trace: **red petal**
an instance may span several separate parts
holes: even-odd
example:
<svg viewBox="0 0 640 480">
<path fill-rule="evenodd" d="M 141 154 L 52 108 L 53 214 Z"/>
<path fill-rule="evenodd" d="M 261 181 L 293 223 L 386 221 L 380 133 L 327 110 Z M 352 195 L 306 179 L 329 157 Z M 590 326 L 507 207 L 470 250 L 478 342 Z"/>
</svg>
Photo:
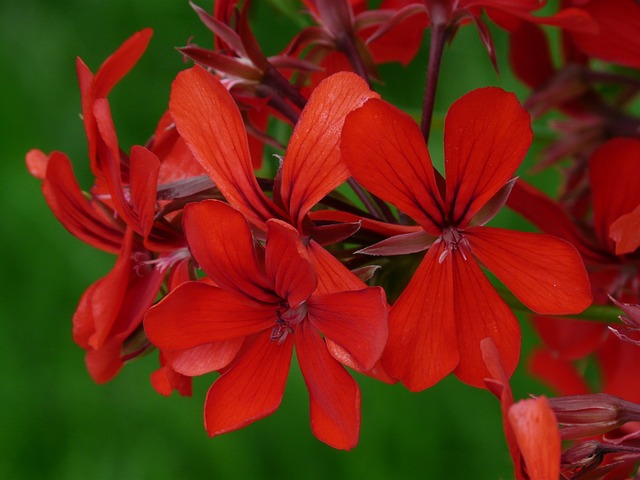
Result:
<svg viewBox="0 0 640 480">
<path fill-rule="evenodd" d="M 311 427 L 314 434 L 318 439 L 335 448 L 348 450 L 356 446 L 359 437 L 360 419 L 360 391 L 355 381 L 347 372 L 329 353 L 323 341 L 313 327 L 306 322 L 302 322 L 296 332 L 296 349 L 300 366 L 310 397 L 310 405 Z"/>
<path fill-rule="evenodd" d="M 270 218 L 284 218 L 285 216 L 262 192 L 254 176 L 245 127 L 240 113 L 232 97 L 219 80 L 202 68 L 197 66 L 189 70 L 181 72 L 173 83 L 170 104 L 170 110 L 179 132 L 198 161 L 203 167 L 229 202 L 244 213 L 250 221 L 264 229 L 264 222 Z"/>
<path fill-rule="evenodd" d="M 454 317 L 453 282 L 451 262 L 447 261 L 439 264 L 439 258 L 444 250 L 443 242 L 431 247 L 406 288 L 393 306 L 389 314 L 389 336 L 386 349 L 383 354 L 383 363 L 391 375 L 397 378 L 409 389 L 413 391 L 423 390 L 435 384 L 455 369 L 460 359 L 456 334 L 456 325 Z"/>
<path fill-rule="evenodd" d="M 118 313 L 119 308 L 124 298 L 132 267 L 133 237 L 132 231 L 128 230 L 116 263 L 110 272 L 87 289 L 81 298 L 73 319 L 73 333 L 74 341 L 84 348 L 98 349 L 102 346 L 111 332 Z"/>
<path fill-rule="evenodd" d="M 516 76 L 528 86 L 533 89 L 537 88 L 547 82 L 555 74 L 555 68 L 553 64 L 548 41 L 544 31 L 539 26 L 523 21 L 519 28 L 510 35 L 510 46 L 509 57 L 510 63 Z"/>
<path fill-rule="evenodd" d="M 462 97 L 452 105 L 446 117 L 444 142 L 447 195 L 447 202 L 452 208 L 452 221 L 464 227 L 475 214 L 512 176 L 523 160 L 532 141 L 531 119 L 529 114 L 520 104 L 514 95 L 493 86 L 475 90 Z"/>
<path fill-rule="evenodd" d="M 640 140 L 631 138 L 617 138 L 609 141 L 594 151 L 591 157 L 589 165 L 589 176 L 593 195 L 594 221 L 597 233 L 604 244 L 610 246 L 610 251 L 614 250 L 613 242 L 609 238 L 609 228 L 618 218 L 633 211 L 640 203 L 640 191 L 637 180 L 640 167 Z"/>
<path fill-rule="evenodd" d="M 124 364 L 121 355 L 122 342 L 117 339 L 112 339 L 99 349 L 95 350 L 91 349 L 87 350 L 85 357 L 85 363 L 88 373 L 94 381 L 99 384 L 105 383 L 111 380 L 117 375 Z"/>
<path fill-rule="evenodd" d="M 555 391 L 558 395 L 568 395 L 587 394 L 590 390 L 586 383 L 585 379 L 580 375 L 572 364 L 552 353 L 545 350 L 535 350 L 531 356 L 528 368 L 532 375 L 536 377 Z"/>
<path fill-rule="evenodd" d="M 382 353 L 386 342 L 388 333 L 387 320 L 387 309 L 384 291 L 381 287 L 371 287 L 363 290 L 343 292 L 323 295 L 317 295 L 309 298 L 308 303 L 309 308 L 308 313 L 309 320 L 326 338 L 330 339 L 347 352 L 365 370 L 372 369 Z"/>
<path fill-rule="evenodd" d="M 350 72 L 342 72 L 333 75 L 323 81 L 316 87 L 303 111 L 291 137 L 283 163 L 281 194 L 283 202 L 287 205 L 291 218 L 299 225 L 306 213 L 320 200 L 349 177 L 349 172 L 341 159 L 339 147 L 340 135 L 346 115 L 369 99 L 380 97 L 375 92 L 371 91 L 365 81 L 357 75 Z"/>
<path fill-rule="evenodd" d="M 138 61 L 145 51 L 153 33 L 152 29 L 148 28 L 136 33 L 129 38 L 110 56 L 104 61 L 95 76 L 93 85 L 95 97 L 106 97 L 110 91 L 131 69 Z"/>
<path fill-rule="evenodd" d="M 329 252 L 317 243 L 312 240 L 307 247 L 307 251 L 317 273 L 318 279 L 318 285 L 315 294 L 321 294 L 339 292 L 347 290 L 358 290 L 368 287 L 365 283 L 357 277 L 341 262 Z"/>
<path fill-rule="evenodd" d="M 534 224 L 544 232 L 561 238 L 573 244 L 580 252 L 584 258 L 593 261 L 607 262 L 608 258 L 601 255 L 595 245 L 585 239 L 572 220 L 562 208 L 559 203 L 553 200 L 545 194 L 522 180 L 518 180 L 514 186 L 507 201 L 508 206 Z"/>
<path fill-rule="evenodd" d="M 224 341 L 238 337 L 242 337 L 268 329 L 276 323 L 276 306 L 257 303 L 247 297 L 198 282 L 188 282 L 178 287 L 147 312 L 144 323 L 146 333 L 150 341 L 162 350 L 180 350 L 215 342 Z"/>
<path fill-rule="evenodd" d="M 443 217 L 440 198 L 430 157 L 420 130 L 414 120 L 408 115 L 382 100 L 372 99 L 362 107 L 349 114 L 345 120 L 340 148 L 344 160 L 354 178 L 368 190 L 379 197 L 391 203 L 417 221 L 428 233 L 439 235 L 438 225 L 442 223 Z"/>
<path fill-rule="evenodd" d="M 151 374 L 150 380 L 153 387 L 160 395 L 169 396 L 175 389 L 183 396 L 191 396 L 192 392 L 192 382 L 190 378 L 176 372 L 166 363 L 161 353 L 160 358 L 162 366 Z"/>
<path fill-rule="evenodd" d="M 633 366 L 640 364 L 640 348 L 633 344 L 622 340 L 610 334 L 606 342 L 597 354 L 601 368 L 602 380 L 602 391 L 625 399 L 636 403 L 640 402 L 640 386 L 637 381 L 637 372 Z"/>
<path fill-rule="evenodd" d="M 184 210 L 183 226 L 192 254 L 203 270 L 220 286 L 226 290 L 234 291 L 238 294 L 264 302 L 277 302 L 277 298 L 272 292 L 272 288 L 258 264 L 254 248 L 254 242 L 250 227 L 243 215 L 225 203 L 215 200 L 208 200 L 187 205 Z"/>
<path fill-rule="evenodd" d="M 484 379 L 490 375 L 483 361 L 480 343 L 486 338 L 491 338 L 495 344 L 506 373 L 510 377 L 515 370 L 519 360 L 521 338 L 519 326 L 516 318 L 510 309 L 504 302 L 478 266 L 474 259 L 469 257 L 465 260 L 459 253 L 454 251 L 445 258 L 445 264 L 451 257 L 453 274 L 453 299 L 458 337 L 458 347 L 460 354 L 460 361 L 455 371 L 456 376 L 466 383 L 479 387 L 484 387 Z"/>
<path fill-rule="evenodd" d="M 572 314 L 580 312 L 590 305 L 592 300 L 589 280 L 580 256 L 573 246 L 563 240 L 547 235 L 485 227 L 474 227 L 466 230 L 465 234 L 470 244 L 473 254 L 493 273 L 527 306 L 537 313 L 546 314 Z"/>
<path fill-rule="evenodd" d="M 27 168 L 30 174 L 36 178 L 44 180 L 48 163 L 49 161 L 49 157 L 41 151 L 36 149 L 31 149 L 26 155 L 26 162 Z"/>
<path fill-rule="evenodd" d="M 540 338 L 553 353 L 553 355 L 564 360 L 578 360 L 595 351 L 607 337 L 608 331 L 605 324 L 587 320 L 580 320 L 568 318 L 548 317 L 533 315 L 531 320 Z"/>
<path fill-rule="evenodd" d="M 341 262 L 329 252 L 312 240 L 307 247 L 318 276 L 318 285 L 315 295 L 365 289 L 367 285 Z M 327 347 L 333 357 L 341 363 L 355 370 L 378 379 L 387 383 L 394 383 L 396 379 L 392 378 L 378 362 L 372 371 L 364 371 L 359 363 L 355 361 L 344 349 L 335 343 L 328 337 L 326 341 Z"/>
<path fill-rule="evenodd" d="M 522 400 L 516 403 L 510 408 L 508 416 L 526 466 L 527 478 L 531 480 L 543 480 L 558 479 L 560 475 L 560 463 L 561 445 L 560 434 L 555 416 L 546 398 L 542 396 L 537 398 Z"/>
<path fill-rule="evenodd" d="M 299 232 L 290 225 L 278 220 L 268 220 L 267 225 L 267 237 L 265 251 L 265 267 L 267 276 L 275 287 L 276 293 L 283 299 L 287 300 L 291 308 L 296 308 L 307 299 L 315 290 L 317 286 L 317 275 L 306 249 L 301 241 Z"/>
<path fill-rule="evenodd" d="M 638 33 L 638 26 L 640 22 L 640 6 L 634 0 L 592 0 L 579 7 L 593 17 L 598 27 L 598 33 L 594 34 L 573 32 L 573 39 L 577 46 L 588 55 L 604 60 L 640 69 L 640 37 Z"/>
<path fill-rule="evenodd" d="M 610 238 L 616 242 L 615 251 L 616 255 L 621 255 L 634 252 L 640 245 L 640 205 L 631 212 L 622 216 L 610 225 Z"/>
<path fill-rule="evenodd" d="M 240 353 L 238 359 L 225 374 L 216 380 L 208 392 L 205 407 L 205 427 L 211 437 L 241 428 L 274 412 L 281 403 L 291 359 L 293 344 L 293 336 L 289 336 L 282 343 L 270 341 L 268 334 L 259 334 Z"/>
<path fill-rule="evenodd" d="M 44 197 L 55 216 L 69 232 L 81 240 L 95 247 L 111 253 L 117 253 L 122 243 L 124 232 L 109 222 L 99 209 L 86 199 L 79 187 L 73 173 L 71 163 L 66 155 L 58 152 L 53 152 L 49 159 L 45 178 L 42 185 Z"/>
<path fill-rule="evenodd" d="M 235 338 L 230 340 L 201 345 L 184 350 L 176 351 L 166 351 L 164 352 L 168 362 L 175 371 L 183 375 L 192 376 L 202 375 L 211 372 L 220 370 L 229 365 L 235 357 L 243 344 L 244 338 Z"/>
</svg>

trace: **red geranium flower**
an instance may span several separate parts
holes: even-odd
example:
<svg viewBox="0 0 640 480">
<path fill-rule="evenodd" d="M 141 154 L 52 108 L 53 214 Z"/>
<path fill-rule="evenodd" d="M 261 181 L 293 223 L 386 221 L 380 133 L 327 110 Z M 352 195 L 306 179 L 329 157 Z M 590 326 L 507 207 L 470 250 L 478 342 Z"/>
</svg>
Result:
<svg viewBox="0 0 640 480">
<path fill-rule="evenodd" d="M 563 240 L 548 236 L 484 227 L 504 201 L 512 184 L 510 179 L 526 153 L 532 138 L 529 116 L 513 95 L 496 88 L 474 90 L 453 104 L 446 118 L 444 142 L 446 181 L 435 172 L 419 128 L 410 117 L 384 101 L 373 99 L 347 116 L 342 134 L 341 153 L 354 178 L 372 193 L 391 203 L 417 221 L 423 231 L 387 241 L 393 245 L 386 251 L 391 254 L 404 241 L 414 247 L 414 251 L 429 249 L 409 284 L 390 311 L 390 335 L 382 364 L 411 390 L 421 390 L 434 384 L 452 371 L 466 383 L 481 387 L 487 374 L 481 358 L 480 341 L 487 336 L 493 339 L 510 375 L 519 361 L 520 335 L 516 318 L 481 271 L 479 263 L 491 270 L 524 304 L 538 313 L 579 312 L 588 306 L 591 300 L 586 272 L 575 248 Z M 385 254 L 385 244 L 374 250 L 378 254 Z"/>
<path fill-rule="evenodd" d="M 239 340 L 244 343 L 235 360 L 209 390 L 205 408 L 205 426 L 211 436 L 238 429 L 274 412 L 281 402 L 294 344 L 310 397 L 312 430 L 319 439 L 337 448 L 350 449 L 357 444 L 360 419 L 360 394 L 357 384 L 330 353 L 320 332 L 338 345 L 366 369 L 372 369 L 383 350 L 387 335 L 385 292 L 379 287 L 328 294 L 317 294 L 317 274 L 296 229 L 279 220 L 268 220 L 265 250 L 257 255 L 250 226 L 242 214 L 226 204 L 214 199 L 185 207 L 184 228 L 194 257 L 217 286 L 201 282 L 188 282 L 181 285 L 146 314 L 145 329 L 152 342 L 163 350 L 182 350 L 217 342 Z"/>
</svg>

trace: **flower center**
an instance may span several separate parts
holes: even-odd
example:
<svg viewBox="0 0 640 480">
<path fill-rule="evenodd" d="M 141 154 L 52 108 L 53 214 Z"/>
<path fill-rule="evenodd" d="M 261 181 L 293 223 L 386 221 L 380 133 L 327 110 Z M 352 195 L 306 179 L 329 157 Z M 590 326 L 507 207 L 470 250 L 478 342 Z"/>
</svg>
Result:
<svg viewBox="0 0 640 480">
<path fill-rule="evenodd" d="M 445 227 L 442 232 L 441 240 L 445 243 L 445 248 L 438 260 L 439 263 L 442 263 L 450 253 L 457 250 L 461 253 L 463 260 L 468 260 L 464 250 L 471 252 L 471 248 L 469 242 L 461 231 L 454 227 Z"/>
<path fill-rule="evenodd" d="M 272 342 L 277 341 L 279 345 L 283 343 L 289 334 L 294 334 L 294 326 L 301 322 L 306 317 L 308 309 L 307 305 L 304 301 L 301 305 L 294 309 L 290 308 L 289 304 L 285 302 L 280 305 L 276 311 L 277 318 L 275 322 L 276 324 L 272 329 L 270 339 Z"/>
</svg>

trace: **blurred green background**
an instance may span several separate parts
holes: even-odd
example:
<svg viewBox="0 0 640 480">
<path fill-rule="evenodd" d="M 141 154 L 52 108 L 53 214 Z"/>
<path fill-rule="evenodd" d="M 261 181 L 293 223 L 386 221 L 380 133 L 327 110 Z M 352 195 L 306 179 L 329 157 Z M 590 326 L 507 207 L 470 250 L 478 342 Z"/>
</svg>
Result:
<svg viewBox="0 0 640 480">
<path fill-rule="evenodd" d="M 204 430 L 202 417 L 203 399 L 212 377 L 195 379 L 193 398 L 163 397 L 153 391 L 147 377 L 157 366 L 156 354 L 126 366 L 120 375 L 108 385 L 95 385 L 84 369 L 83 352 L 71 340 L 71 318 L 83 290 L 109 270 L 115 259 L 89 247 L 67 233 L 56 221 L 42 198 L 39 182 L 28 175 L 23 160 L 28 149 L 61 150 L 71 156 L 83 187 L 90 187 L 74 60 L 79 55 L 93 70 L 133 32 L 149 26 L 156 31 L 146 54 L 130 75 L 112 92 L 111 103 L 121 144 L 127 151 L 132 144 L 145 142 L 167 104 L 171 81 L 186 65 L 173 47 L 184 45 L 191 36 L 202 46 L 212 45 L 210 36 L 186 1 L 114 0 L 107 2 L 95 0 L 4 0 L 0 5 L 0 170 L 0 194 L 6 220 L 1 222 L 3 243 L 0 298 L 0 479 L 171 479 L 230 478 L 512 479 L 512 468 L 503 437 L 498 403 L 489 393 L 466 386 L 451 377 L 429 390 L 414 395 L 399 385 L 387 386 L 359 376 L 363 394 L 361 444 L 351 452 L 335 451 L 314 439 L 309 427 L 307 394 L 298 371 L 294 367 L 281 408 L 272 416 L 237 432 L 210 439 Z M 441 121 L 449 103 L 469 90 L 486 85 L 498 85 L 512 91 L 520 88 L 507 72 L 505 34 L 494 30 L 502 73 L 496 76 L 473 27 L 464 27 L 445 53 L 437 107 L 436 129 L 432 137 L 434 159 L 440 157 Z M 281 12 L 276 5 L 291 5 L 287 0 L 255 0 L 252 21 L 267 53 L 276 53 L 295 32 L 295 23 L 303 22 L 293 7 Z M 380 89 L 388 100 L 416 112 L 421 102 L 427 51 L 425 47 L 409 68 L 391 64 L 380 69 L 387 83 Z M 519 370 L 513 382 L 516 399 L 542 390 Z M 508 212 L 501 217 L 503 224 L 517 221 Z M 534 340 L 526 333 L 525 352 Z M 210 8 L 211 0 L 200 5 Z"/>
</svg>

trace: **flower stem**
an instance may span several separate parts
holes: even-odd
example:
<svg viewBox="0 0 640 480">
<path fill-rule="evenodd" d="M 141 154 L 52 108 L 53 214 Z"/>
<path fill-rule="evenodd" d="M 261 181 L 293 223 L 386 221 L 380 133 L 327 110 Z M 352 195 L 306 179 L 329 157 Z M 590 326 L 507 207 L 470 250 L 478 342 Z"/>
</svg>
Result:
<svg viewBox="0 0 640 480">
<path fill-rule="evenodd" d="M 428 67 L 422 113 L 421 126 L 421 130 L 426 143 L 428 143 L 432 120 L 438 79 L 440 67 L 444 46 L 447 40 L 449 30 L 447 25 L 443 23 L 431 25 L 431 36 Z"/>
</svg>

